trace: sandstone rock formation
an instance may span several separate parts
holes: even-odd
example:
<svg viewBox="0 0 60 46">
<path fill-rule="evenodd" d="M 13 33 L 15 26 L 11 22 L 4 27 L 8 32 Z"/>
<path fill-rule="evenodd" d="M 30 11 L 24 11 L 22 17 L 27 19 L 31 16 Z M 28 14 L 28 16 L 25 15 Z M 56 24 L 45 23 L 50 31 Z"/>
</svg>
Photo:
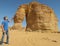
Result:
<svg viewBox="0 0 60 46">
<path fill-rule="evenodd" d="M 26 26 L 26 31 L 41 31 L 41 32 L 55 32 L 58 31 L 58 27 L 57 24 L 58 24 L 58 21 L 56 16 L 53 10 L 49 7 L 43 4 L 41 4 L 37 2 L 31 2 L 31 3 L 29 3 L 28 5 L 25 5 L 26 4 L 22 5 L 18 9 L 15 16 L 14 16 L 14 23 L 17 24 L 16 26 L 13 26 L 16 27 L 17 29 L 21 27 L 22 22 L 24 20 L 24 17 L 26 17 L 26 23 L 27 23 L 27 26 Z M 19 25 L 18 23 L 20 23 Z M 20 26 L 20 27 L 19 26 Z"/>
<path fill-rule="evenodd" d="M 15 15 L 14 18 L 14 26 L 11 28 L 21 30 L 22 28 L 22 23 L 24 19 L 26 11 L 26 6 L 28 5 L 21 5 L 17 10 Z"/>
<path fill-rule="evenodd" d="M 58 21 L 54 12 L 51 8 L 43 4 L 40 4 L 36 2 L 33 2 L 29 4 L 29 9 L 27 17 L 26 16 L 27 22 L 27 29 L 25 30 L 30 31 L 36 31 L 49 32 L 53 32 L 58 30 L 57 25 L 57 23 Z"/>
</svg>

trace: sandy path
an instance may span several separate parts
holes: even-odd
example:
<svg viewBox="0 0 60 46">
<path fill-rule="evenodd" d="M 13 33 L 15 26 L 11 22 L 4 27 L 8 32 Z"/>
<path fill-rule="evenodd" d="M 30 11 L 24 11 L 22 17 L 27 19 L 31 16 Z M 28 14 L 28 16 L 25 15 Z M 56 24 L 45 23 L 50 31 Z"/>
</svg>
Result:
<svg viewBox="0 0 60 46">
<path fill-rule="evenodd" d="M 9 42 L 10 40 L 9 45 L 3 44 L 5 46 L 60 46 L 60 34 L 58 33 L 45 33 L 33 32 L 27 32 L 15 31 L 11 31 L 9 32 L 10 36 L 10 38 Z M 0 39 L 1 37 L 1 30 L 0 32 Z M 0 46 L 2 46 L 1 44 Z"/>
</svg>

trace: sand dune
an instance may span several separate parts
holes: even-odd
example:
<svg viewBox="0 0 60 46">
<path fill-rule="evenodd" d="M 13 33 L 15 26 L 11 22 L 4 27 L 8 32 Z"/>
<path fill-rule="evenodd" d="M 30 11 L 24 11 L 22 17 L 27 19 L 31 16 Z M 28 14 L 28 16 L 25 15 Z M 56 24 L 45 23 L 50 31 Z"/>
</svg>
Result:
<svg viewBox="0 0 60 46">
<path fill-rule="evenodd" d="M 10 40 L 9 45 L 7 45 L 4 43 L 3 45 L 6 46 L 60 46 L 60 33 L 46 33 L 34 32 L 29 32 L 19 31 L 15 31 L 11 30 L 13 31 L 9 31 L 10 37 L 9 42 Z M 0 37 L 1 39 L 2 32 L 0 30 Z M 5 42 L 5 40 L 3 41 Z M 0 46 L 2 46 L 1 44 Z"/>
</svg>

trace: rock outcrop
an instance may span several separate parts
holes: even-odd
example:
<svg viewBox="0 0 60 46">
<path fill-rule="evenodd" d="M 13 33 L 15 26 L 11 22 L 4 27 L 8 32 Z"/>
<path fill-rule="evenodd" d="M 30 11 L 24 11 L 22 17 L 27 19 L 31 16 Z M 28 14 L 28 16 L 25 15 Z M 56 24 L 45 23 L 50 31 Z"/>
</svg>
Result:
<svg viewBox="0 0 60 46">
<path fill-rule="evenodd" d="M 57 27 L 58 22 L 57 18 L 53 10 L 49 7 L 43 4 L 41 4 L 37 2 L 32 2 L 27 5 L 21 5 L 18 9 L 14 18 L 14 23 L 16 24 L 18 25 L 14 27 L 17 27 L 21 26 L 21 24 L 17 24 L 18 23 L 22 23 L 22 22 L 24 19 L 25 16 L 26 18 L 27 27 L 26 25 L 26 31 L 35 31 L 48 32 L 54 32 L 58 31 L 58 25 Z M 18 29 L 19 28 L 17 28 L 17 29 Z"/>
<path fill-rule="evenodd" d="M 57 18 L 53 10 L 49 7 L 43 4 L 37 3 L 38 2 L 33 2 L 29 4 L 29 9 L 27 17 L 26 16 L 27 21 L 25 22 L 27 22 L 27 26 L 26 30 L 29 31 L 35 31 L 48 32 L 55 32 L 59 29 L 57 28 L 58 26 L 57 27 L 58 22 Z"/>
<path fill-rule="evenodd" d="M 25 15 L 26 11 L 26 6 L 28 5 L 21 5 L 17 10 L 15 15 L 14 18 L 14 24 L 12 28 L 15 29 L 19 30 L 22 29 L 22 23 L 26 14 Z"/>
</svg>

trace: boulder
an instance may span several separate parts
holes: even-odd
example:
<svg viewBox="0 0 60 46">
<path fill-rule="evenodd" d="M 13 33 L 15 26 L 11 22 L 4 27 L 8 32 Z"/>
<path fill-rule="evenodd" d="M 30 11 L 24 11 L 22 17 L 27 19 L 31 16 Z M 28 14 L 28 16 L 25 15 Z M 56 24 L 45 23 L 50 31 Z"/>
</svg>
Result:
<svg viewBox="0 0 60 46">
<path fill-rule="evenodd" d="M 54 32 L 58 31 L 58 25 L 57 27 L 58 22 L 57 18 L 53 10 L 49 7 L 43 4 L 41 4 L 37 2 L 31 2 L 29 5 L 28 15 L 26 17 L 27 26 L 26 27 L 26 31 L 35 31 L 48 32 Z"/>
<path fill-rule="evenodd" d="M 20 30 L 22 27 L 22 23 L 26 14 L 25 15 L 26 11 L 25 13 L 26 10 L 26 6 L 28 5 L 20 5 L 22 6 L 18 6 L 20 7 L 18 8 L 14 17 L 14 24 L 12 28 L 15 29 Z"/>
</svg>

